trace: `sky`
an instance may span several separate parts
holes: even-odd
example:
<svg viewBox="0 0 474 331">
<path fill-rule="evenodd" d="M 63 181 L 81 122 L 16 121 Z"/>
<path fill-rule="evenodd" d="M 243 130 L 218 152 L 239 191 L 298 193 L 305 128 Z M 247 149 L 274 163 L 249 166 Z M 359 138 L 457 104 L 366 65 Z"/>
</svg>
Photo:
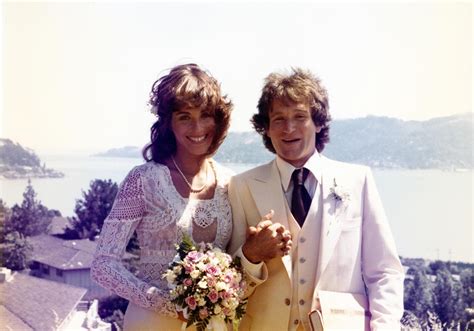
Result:
<svg viewBox="0 0 474 331">
<path fill-rule="evenodd" d="M 270 72 L 299 67 L 309 69 L 321 78 L 329 93 L 330 110 L 334 119 L 352 118 L 373 115 L 394 117 L 406 120 L 422 120 L 472 111 L 472 4 L 468 2 L 349 2 L 341 3 L 273 1 L 245 2 L 118 2 L 35 2 L 3 1 L 1 9 L 1 69 L 2 77 L 0 125 L 0 137 L 11 139 L 40 153 L 95 152 L 128 145 L 141 146 L 147 143 L 154 118 L 148 111 L 147 100 L 152 83 L 174 65 L 193 62 L 210 71 L 235 105 L 232 117 L 231 132 L 251 130 L 249 119 L 255 111 L 264 79 Z"/>
</svg>

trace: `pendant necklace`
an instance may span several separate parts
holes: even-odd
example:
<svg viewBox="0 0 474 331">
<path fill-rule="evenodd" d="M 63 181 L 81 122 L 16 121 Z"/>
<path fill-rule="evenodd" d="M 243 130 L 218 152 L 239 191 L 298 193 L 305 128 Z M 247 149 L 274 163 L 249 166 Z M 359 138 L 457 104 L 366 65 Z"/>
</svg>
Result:
<svg viewBox="0 0 474 331">
<path fill-rule="evenodd" d="M 171 156 L 172 161 L 179 173 L 182 177 L 192 193 L 198 193 L 202 191 L 207 185 L 208 177 L 208 166 L 206 163 L 206 180 L 202 187 L 195 189 L 193 188 L 191 183 L 188 181 L 186 177 L 177 164 L 173 156 Z"/>
</svg>

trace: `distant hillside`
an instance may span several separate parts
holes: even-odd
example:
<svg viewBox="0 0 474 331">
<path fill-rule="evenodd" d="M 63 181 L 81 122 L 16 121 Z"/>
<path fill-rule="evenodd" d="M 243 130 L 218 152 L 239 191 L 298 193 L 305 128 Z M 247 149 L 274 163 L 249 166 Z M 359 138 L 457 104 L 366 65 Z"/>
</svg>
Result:
<svg viewBox="0 0 474 331">
<path fill-rule="evenodd" d="M 441 169 L 473 169 L 473 113 L 468 113 L 448 117 L 436 118 L 425 121 L 407 121 L 385 117 L 370 116 L 362 118 L 332 121 L 330 128 L 330 142 L 326 147 L 323 154 L 337 160 L 368 165 L 375 168 L 426 169 L 434 168 Z M 253 132 L 230 132 L 215 157 L 217 161 L 233 163 L 264 163 L 274 156 L 264 148 L 262 138 L 257 133 Z M 141 148 L 131 146 L 122 148 L 110 150 L 100 155 L 103 156 L 140 157 Z"/>
<path fill-rule="evenodd" d="M 110 149 L 104 152 L 95 154 L 92 156 L 113 157 L 124 157 L 137 158 L 141 157 L 141 148 L 134 146 L 124 146 L 126 147 L 116 148 Z"/>
<path fill-rule="evenodd" d="M 0 138 L 0 178 L 6 178 L 10 179 L 34 177 L 39 178 L 45 178 L 62 177 L 65 175 L 58 171 L 52 169 L 48 169 L 44 163 L 42 165 L 40 159 L 33 150 L 23 147 L 19 144 L 13 142 L 9 139 L 4 139 Z"/>
<path fill-rule="evenodd" d="M 330 143 L 325 151 L 326 156 L 339 160 L 368 165 L 373 167 L 390 168 L 404 168 L 409 169 L 424 168 L 452 169 L 461 168 L 474 168 L 473 157 L 473 113 L 468 113 L 448 117 L 436 118 L 426 121 L 404 121 L 392 118 L 371 116 L 363 118 L 334 121 L 331 126 L 330 137 Z"/>
</svg>

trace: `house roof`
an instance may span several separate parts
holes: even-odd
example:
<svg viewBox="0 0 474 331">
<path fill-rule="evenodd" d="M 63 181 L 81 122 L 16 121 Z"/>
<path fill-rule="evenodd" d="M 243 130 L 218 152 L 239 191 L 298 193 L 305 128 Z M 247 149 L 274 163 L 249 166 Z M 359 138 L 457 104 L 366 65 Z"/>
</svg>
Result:
<svg viewBox="0 0 474 331">
<path fill-rule="evenodd" d="M 51 222 L 50 227 L 48 233 L 51 235 L 64 234 L 66 228 L 70 227 L 70 222 L 68 218 L 60 216 L 56 216 L 51 219 Z"/>
<path fill-rule="evenodd" d="M 33 247 L 31 259 L 38 262 L 63 270 L 86 269 L 90 268 L 97 243 L 86 239 L 80 240 L 65 240 L 47 235 L 40 235 L 29 238 L 29 241 Z"/>
<path fill-rule="evenodd" d="M 18 330 L 27 331 L 34 330 L 29 325 L 24 323 L 22 319 L 10 311 L 4 306 L 0 303 L 0 319 L 7 330 Z"/>
<path fill-rule="evenodd" d="M 58 328 L 75 308 L 79 302 L 86 293 L 87 289 L 80 288 L 23 274 L 17 272 L 12 275 L 9 280 L 0 284 L 0 314 L 3 326 L 15 330 L 54 330 Z"/>
<path fill-rule="evenodd" d="M 30 237 L 29 241 L 33 248 L 31 260 L 45 264 L 61 270 L 68 270 L 89 269 L 92 263 L 95 250 L 98 243 L 87 239 L 75 240 L 65 240 L 49 235 L 40 235 L 38 236 Z M 131 258 L 131 254 L 126 253 L 124 258 Z"/>
</svg>

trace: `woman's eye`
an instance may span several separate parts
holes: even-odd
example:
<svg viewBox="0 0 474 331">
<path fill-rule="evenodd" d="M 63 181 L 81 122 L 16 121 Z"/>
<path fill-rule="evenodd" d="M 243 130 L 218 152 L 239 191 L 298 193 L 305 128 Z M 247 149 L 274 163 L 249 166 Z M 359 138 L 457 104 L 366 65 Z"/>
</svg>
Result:
<svg viewBox="0 0 474 331">
<path fill-rule="evenodd" d="M 178 116 L 178 120 L 183 121 L 189 120 L 190 118 L 190 116 L 186 115 L 180 115 L 182 116 Z"/>
</svg>

